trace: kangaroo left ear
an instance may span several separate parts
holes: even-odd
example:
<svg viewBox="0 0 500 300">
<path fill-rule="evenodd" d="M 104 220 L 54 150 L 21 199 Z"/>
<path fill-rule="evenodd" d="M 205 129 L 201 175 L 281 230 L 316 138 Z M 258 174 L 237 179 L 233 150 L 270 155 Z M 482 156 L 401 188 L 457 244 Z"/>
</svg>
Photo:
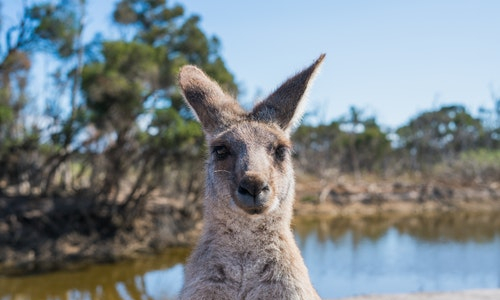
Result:
<svg viewBox="0 0 500 300">
<path fill-rule="evenodd" d="M 275 123 L 279 125 L 285 132 L 290 133 L 293 128 L 298 124 L 303 114 L 303 108 L 307 92 L 311 82 L 318 70 L 326 54 L 322 54 L 312 65 L 287 80 L 269 96 L 264 100 L 256 105 L 252 111 L 251 115 L 253 119 L 266 122 Z"/>
<path fill-rule="evenodd" d="M 242 120 L 246 113 L 236 101 L 232 97 L 225 93 L 217 83 L 211 79 L 202 71 L 193 65 L 188 65 L 181 68 L 179 75 L 178 82 L 185 100 L 197 117 L 201 124 L 206 134 L 210 136 L 217 132 L 225 129 L 231 125 Z"/>
</svg>

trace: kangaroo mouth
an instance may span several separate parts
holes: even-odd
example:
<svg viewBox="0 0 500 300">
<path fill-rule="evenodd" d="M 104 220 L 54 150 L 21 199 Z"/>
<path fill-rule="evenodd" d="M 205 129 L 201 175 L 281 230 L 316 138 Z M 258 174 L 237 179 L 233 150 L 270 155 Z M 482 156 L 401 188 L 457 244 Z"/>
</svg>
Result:
<svg viewBox="0 0 500 300">
<path fill-rule="evenodd" d="M 237 208 L 250 215 L 257 215 L 265 213 L 268 209 L 269 207 L 269 203 L 249 203 L 245 201 L 236 195 L 231 198 L 233 203 Z"/>
<path fill-rule="evenodd" d="M 242 200 L 237 198 L 233 200 L 237 207 L 247 213 L 251 215 L 256 215 L 264 213 L 267 210 L 268 206 L 266 205 L 249 205 L 241 201 Z"/>
<path fill-rule="evenodd" d="M 255 215 L 263 213 L 265 210 L 265 208 L 263 207 L 260 207 L 256 208 L 250 208 L 244 209 L 247 213 L 251 215 Z"/>
<path fill-rule="evenodd" d="M 251 215 L 255 215 L 262 214 L 266 212 L 270 206 L 271 200 L 267 197 L 250 197 L 247 195 L 243 195 L 237 192 L 234 198 L 234 203 L 241 209 L 245 212 Z"/>
</svg>

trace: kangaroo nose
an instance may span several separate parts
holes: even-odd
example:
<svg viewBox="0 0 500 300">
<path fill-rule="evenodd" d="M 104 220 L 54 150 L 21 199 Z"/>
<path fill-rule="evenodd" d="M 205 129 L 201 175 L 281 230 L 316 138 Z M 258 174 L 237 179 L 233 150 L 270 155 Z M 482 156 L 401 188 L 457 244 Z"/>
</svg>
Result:
<svg viewBox="0 0 500 300">
<path fill-rule="evenodd" d="M 264 208 L 265 204 L 268 200 L 270 192 L 270 187 L 267 182 L 256 176 L 246 176 L 241 179 L 237 191 L 237 205 L 241 208 L 250 213 L 260 213 Z"/>
<path fill-rule="evenodd" d="M 238 193 L 242 194 L 243 195 L 248 195 L 254 197 L 258 196 L 260 193 L 269 190 L 269 187 L 265 182 L 250 180 L 245 179 L 240 182 L 238 189 Z"/>
</svg>

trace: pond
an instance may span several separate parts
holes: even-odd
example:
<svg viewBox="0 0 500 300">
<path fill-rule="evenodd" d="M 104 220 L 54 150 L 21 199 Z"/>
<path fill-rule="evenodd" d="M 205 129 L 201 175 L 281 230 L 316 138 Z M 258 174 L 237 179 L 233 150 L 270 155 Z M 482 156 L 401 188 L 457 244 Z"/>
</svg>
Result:
<svg viewBox="0 0 500 300">
<path fill-rule="evenodd" d="M 500 214 L 487 214 L 448 213 L 436 215 L 351 217 L 319 218 L 295 218 L 294 223 L 295 236 L 310 272 L 311 278 L 321 297 L 332 299 L 363 294 L 398 293 L 425 291 L 448 291 L 483 288 L 500 288 Z M 22 300 L 55 299 L 67 300 L 100 299 L 118 300 L 141 299 L 174 299 L 181 287 L 183 278 L 183 263 L 187 257 L 189 249 L 170 249 L 161 254 L 113 264 L 94 265 L 78 269 L 26 276 L 0 278 L 0 300 Z"/>
</svg>

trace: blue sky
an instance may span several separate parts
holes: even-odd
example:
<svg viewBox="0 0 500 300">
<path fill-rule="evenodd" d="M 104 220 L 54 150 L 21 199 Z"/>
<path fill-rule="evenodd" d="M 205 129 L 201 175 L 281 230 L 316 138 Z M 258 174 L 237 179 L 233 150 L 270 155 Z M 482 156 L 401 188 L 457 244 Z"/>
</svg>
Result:
<svg viewBox="0 0 500 300">
<path fill-rule="evenodd" d="M 286 78 L 312 62 L 321 53 L 328 54 L 323 67 L 310 92 L 308 110 L 315 113 L 319 121 L 327 122 L 348 112 L 349 106 L 354 106 L 364 109 L 367 115 L 375 114 L 380 124 L 394 128 L 401 125 L 420 112 L 453 103 L 462 103 L 475 115 L 480 106 L 491 108 L 493 104 L 492 93 L 500 98 L 500 0 L 470 0 L 373 1 L 365 0 L 338 1 L 316 0 L 304 1 L 286 0 L 222 1 L 187 0 L 170 2 L 181 3 L 189 14 L 193 13 L 202 16 L 201 27 L 209 35 L 216 35 L 222 42 L 221 52 L 229 69 L 234 73 L 242 89 L 241 100 L 248 103 L 269 93 Z M 107 37 L 118 33 L 113 29 L 110 14 L 115 1 L 89 0 L 88 36 L 99 30 Z M 20 1 L 4 1 L 3 16 L 13 17 Z"/>
</svg>

